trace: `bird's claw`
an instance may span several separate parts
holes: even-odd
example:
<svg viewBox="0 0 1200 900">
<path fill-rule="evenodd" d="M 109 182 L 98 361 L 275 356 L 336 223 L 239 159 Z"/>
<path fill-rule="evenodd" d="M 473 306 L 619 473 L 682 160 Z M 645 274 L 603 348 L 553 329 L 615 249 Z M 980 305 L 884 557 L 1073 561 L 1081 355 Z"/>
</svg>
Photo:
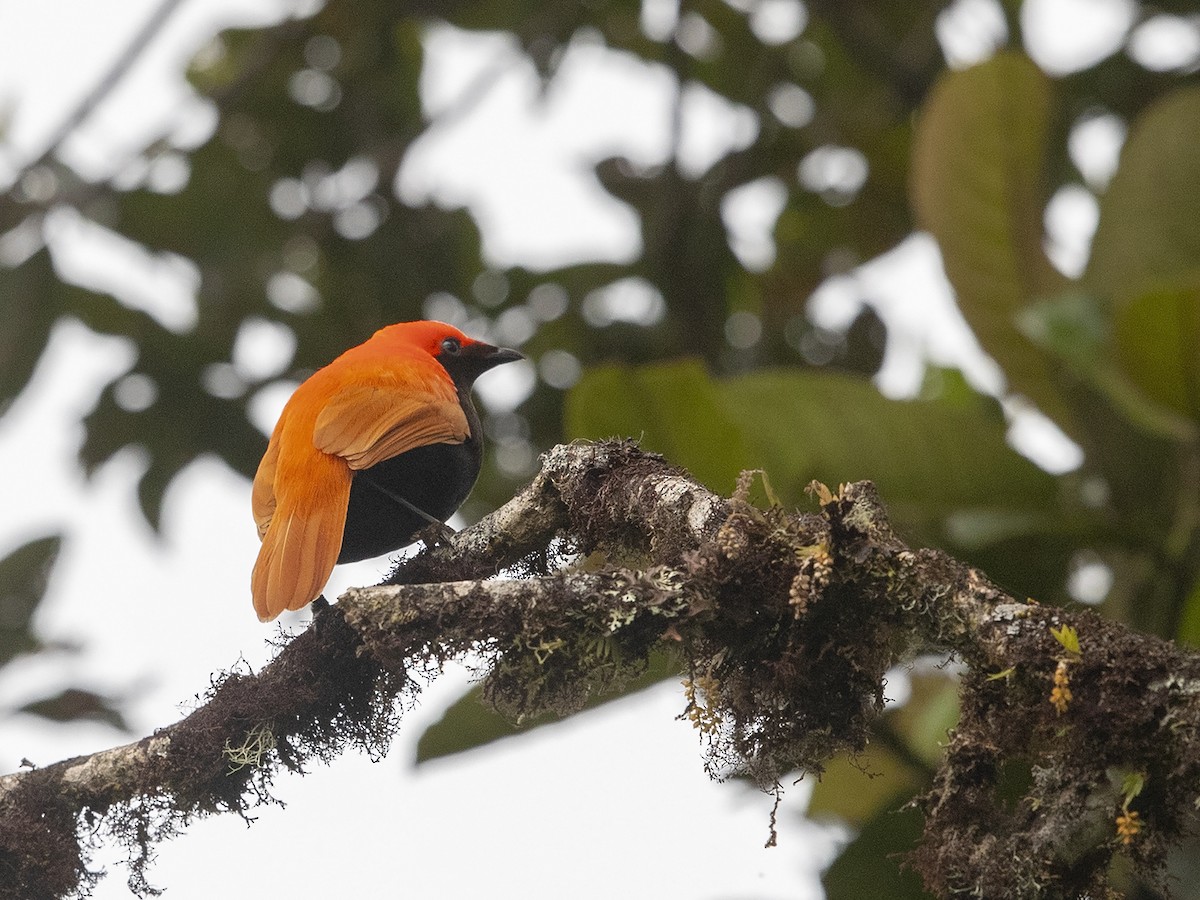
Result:
<svg viewBox="0 0 1200 900">
<path fill-rule="evenodd" d="M 418 537 L 428 547 L 433 547 L 444 544 L 449 544 L 457 533 L 453 528 L 442 522 L 437 522 L 429 525 L 418 533 Z"/>
</svg>

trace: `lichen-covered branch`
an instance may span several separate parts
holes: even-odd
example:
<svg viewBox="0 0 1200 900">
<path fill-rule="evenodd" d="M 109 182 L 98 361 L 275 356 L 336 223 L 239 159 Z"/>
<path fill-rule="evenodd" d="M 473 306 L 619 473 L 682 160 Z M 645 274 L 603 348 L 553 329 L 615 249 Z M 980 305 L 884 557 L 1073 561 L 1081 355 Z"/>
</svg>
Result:
<svg viewBox="0 0 1200 900">
<path fill-rule="evenodd" d="M 542 455 L 540 472 L 513 500 L 446 543 L 433 545 L 417 556 L 402 562 L 387 581 L 393 585 L 484 578 L 523 561 L 533 564 L 548 553 L 554 536 L 569 538 L 574 547 L 641 554 L 669 559 L 694 549 L 713 535 L 727 514 L 728 502 L 704 488 L 686 473 L 649 454 L 642 453 L 627 442 L 614 442 L 560 444 Z"/>
<path fill-rule="evenodd" d="M 912 860 L 936 896 L 1009 897 L 1104 897 L 1108 864 L 1115 852 L 1126 853 L 1143 875 L 1155 876 L 1169 851 L 1193 826 L 1200 793 L 1200 657 L 1084 610 L 1064 610 L 1006 596 L 979 573 L 934 550 L 910 550 L 894 537 L 872 485 L 859 482 L 825 504 L 837 559 L 830 583 L 842 581 L 861 561 L 855 579 L 873 570 L 888 583 L 879 600 L 904 612 L 906 632 L 930 648 L 955 653 L 967 666 L 960 690 L 961 713 L 931 790 L 917 801 L 926 816 L 924 838 Z M 1029 783 L 1020 796 L 1012 797 L 1013 774 L 1024 771 Z"/>
<path fill-rule="evenodd" d="M 413 676 L 469 652 L 483 657 L 487 698 L 513 716 L 577 710 L 591 694 L 639 673 L 654 647 L 673 646 L 689 679 L 687 715 L 706 738 L 708 770 L 717 776 L 745 772 L 769 788 L 795 769 L 817 771 L 832 753 L 863 749 L 882 706 L 887 669 L 927 650 L 953 654 L 965 664 L 960 717 L 932 789 L 918 801 L 926 816 L 926 835 L 912 860 L 937 895 L 1074 897 L 1103 892 L 1109 858 L 1123 852 L 1143 871 L 1152 871 L 1182 834 L 1200 791 L 1200 658 L 1087 613 L 1050 608 L 1008 597 L 975 571 L 936 551 L 911 549 L 896 537 L 871 483 L 816 490 L 820 515 L 752 507 L 741 495 L 720 499 L 682 472 L 626 442 L 556 446 L 528 488 L 481 523 L 402 562 L 384 586 L 349 591 L 261 672 L 227 675 L 192 715 L 133 745 L 0 779 L 0 886 L 20 885 L 20 898 L 58 897 L 89 877 L 75 828 L 101 822 L 135 847 L 135 888 L 154 840 L 178 831 L 196 814 L 245 810 L 267 798 L 273 771 L 331 757 L 351 743 L 381 754 L 396 726 L 396 696 L 417 690 Z M 1001 776 L 1015 765 L 1030 773 L 1020 798 L 1002 797 Z"/>
</svg>

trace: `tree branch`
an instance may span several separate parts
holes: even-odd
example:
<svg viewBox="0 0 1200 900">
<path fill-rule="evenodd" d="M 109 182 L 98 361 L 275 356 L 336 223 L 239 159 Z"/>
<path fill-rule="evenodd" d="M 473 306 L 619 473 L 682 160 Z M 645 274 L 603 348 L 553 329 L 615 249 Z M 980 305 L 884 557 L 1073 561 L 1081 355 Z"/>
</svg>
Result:
<svg viewBox="0 0 1200 900">
<path fill-rule="evenodd" d="M 105 99 L 120 82 L 184 0 L 162 0 L 132 37 L 106 71 L 53 132 L 44 149 L 38 156 L 21 167 L 21 175 L 49 161 L 62 145 Z"/>
<path fill-rule="evenodd" d="M 863 749 L 883 704 L 882 684 L 889 668 L 927 650 L 955 653 L 965 664 L 960 719 L 930 793 L 917 801 L 926 814 L 925 838 L 912 859 L 935 894 L 1065 897 L 1102 892 L 1109 860 L 1118 850 L 1151 873 L 1184 831 L 1200 789 L 1200 660 L 1162 641 L 1134 634 L 1088 612 L 1058 610 L 1008 597 L 977 572 L 936 551 L 910 549 L 894 535 L 873 485 L 861 481 L 834 494 L 818 487 L 821 516 L 757 509 L 744 501 L 748 479 L 731 500 L 717 497 L 684 473 L 625 442 L 556 446 L 529 487 L 484 521 L 400 564 L 385 586 L 348 591 L 259 673 L 226 674 L 192 715 L 134 744 L 0 779 L 0 896 L 57 897 L 91 877 L 75 827 L 101 824 L 133 848 L 133 887 L 145 890 L 144 869 L 154 841 L 179 831 L 195 816 L 228 809 L 242 814 L 269 797 L 270 780 L 280 765 L 296 770 L 355 745 L 382 755 L 397 726 L 396 697 L 416 694 L 415 672 L 435 673 L 446 660 L 474 651 L 486 660 L 485 696 L 513 716 L 573 711 L 594 693 L 638 675 L 655 646 L 676 645 L 689 678 L 687 714 L 706 739 L 706 767 L 716 776 L 745 772 L 770 789 L 796 768 L 816 772 L 832 753 Z M 1002 773 L 1016 764 L 1030 772 L 1029 785 L 1015 802 L 1000 792 Z M 524 571 L 525 578 L 491 578 L 501 569 Z"/>
</svg>

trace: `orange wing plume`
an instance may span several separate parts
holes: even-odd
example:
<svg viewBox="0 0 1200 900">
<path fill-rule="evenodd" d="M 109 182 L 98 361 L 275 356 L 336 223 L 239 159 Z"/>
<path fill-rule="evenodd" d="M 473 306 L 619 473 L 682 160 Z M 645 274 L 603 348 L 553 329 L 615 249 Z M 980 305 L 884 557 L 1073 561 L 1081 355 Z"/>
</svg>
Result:
<svg viewBox="0 0 1200 900">
<path fill-rule="evenodd" d="M 434 379 L 412 379 L 408 385 L 365 384 L 344 389 L 324 407 L 316 419 L 312 442 L 321 451 L 341 457 L 355 470 L 365 469 L 417 447 L 437 443 L 461 443 L 470 435 L 465 413 L 447 376 L 446 384 Z"/>
<path fill-rule="evenodd" d="M 285 610 L 301 609 L 320 594 L 340 554 L 353 473 L 412 449 L 434 443 L 460 443 L 469 437 L 469 427 L 454 384 L 440 364 L 418 346 L 406 341 L 402 325 L 382 329 L 367 343 L 351 349 L 303 383 L 285 406 L 254 480 L 252 506 L 262 545 L 252 574 L 251 586 L 255 610 L 262 621 L 269 621 Z"/>
<path fill-rule="evenodd" d="M 261 548 L 252 574 L 251 585 L 255 610 L 261 621 L 269 621 L 285 610 L 298 610 L 313 600 L 324 587 L 339 555 L 350 493 L 351 471 L 342 459 L 314 451 L 295 460 L 294 464 L 281 469 L 273 499 L 274 509 L 263 531 Z M 293 488 L 287 479 L 296 479 Z"/>
</svg>

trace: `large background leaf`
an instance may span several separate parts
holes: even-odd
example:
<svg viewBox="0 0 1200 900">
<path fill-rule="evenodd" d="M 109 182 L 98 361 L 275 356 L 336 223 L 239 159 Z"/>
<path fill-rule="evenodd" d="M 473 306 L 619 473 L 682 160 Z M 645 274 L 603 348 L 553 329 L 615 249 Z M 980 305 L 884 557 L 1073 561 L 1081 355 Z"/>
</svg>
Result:
<svg viewBox="0 0 1200 900">
<path fill-rule="evenodd" d="M 476 687 L 467 692 L 447 708 L 442 718 L 426 729 L 417 744 L 415 762 L 419 764 L 481 747 L 494 741 L 527 733 L 542 726 L 554 723 L 559 719 L 548 714 L 517 723 L 508 719 L 484 701 L 482 688 Z M 590 697 L 583 709 L 592 709 L 668 680 L 680 678 L 680 662 L 676 655 L 665 651 L 654 652 L 644 672 L 626 684 L 618 692 Z"/>
<path fill-rule="evenodd" d="M 898 401 L 884 398 L 864 379 L 818 372 L 770 370 L 723 380 L 712 380 L 697 362 L 683 362 L 635 368 L 614 366 L 591 369 L 567 397 L 566 430 L 570 437 L 598 438 L 618 434 L 640 435 L 643 445 L 700 474 L 714 490 L 728 492 L 742 469 L 764 468 L 776 493 L 789 505 L 805 504 L 804 489 L 814 478 L 832 485 L 869 475 L 877 483 L 895 519 L 910 536 L 947 546 L 995 566 L 995 575 L 1031 594 L 1054 596 L 1061 593 L 1064 558 L 1089 526 L 1064 508 L 1053 478 L 1005 444 L 1005 423 L 994 403 L 975 394 L 959 399 Z M 1028 544 L 1038 540 L 1019 560 L 1005 565 L 1002 557 L 1016 544 Z"/>
<path fill-rule="evenodd" d="M 936 85 L 923 109 L 914 140 L 911 176 L 912 204 L 920 225 L 936 236 L 947 272 L 964 315 L 986 351 L 1001 365 L 1012 389 L 1033 399 L 1047 414 L 1069 427 L 1067 409 L 1054 385 L 1044 353 L 1017 329 L 1017 314 L 1035 299 L 1056 293 L 1062 283 L 1042 251 L 1042 211 L 1047 188 L 1044 167 L 1047 137 L 1051 124 L 1050 82 L 1029 59 L 1015 54 L 1004 53 L 965 71 L 947 73 Z"/>
<path fill-rule="evenodd" d="M 1148 292 L 1120 305 L 1114 317 L 1113 343 L 1116 363 L 1121 371 L 1141 392 L 1144 398 L 1180 416 L 1200 423 L 1200 267 L 1192 273 L 1191 284 L 1180 283 Z"/>
<path fill-rule="evenodd" d="M 1200 199 L 1194 186 L 1200 182 L 1200 155 L 1197 151 L 1196 136 L 1200 131 L 1200 87 L 1193 86 L 1176 90 L 1150 107 L 1132 126 L 1116 173 L 1101 202 L 1101 216 L 1092 244 L 1092 251 L 1083 282 L 1092 293 L 1120 306 L 1133 302 L 1153 288 L 1167 288 L 1193 280 L 1200 267 Z"/>
</svg>

